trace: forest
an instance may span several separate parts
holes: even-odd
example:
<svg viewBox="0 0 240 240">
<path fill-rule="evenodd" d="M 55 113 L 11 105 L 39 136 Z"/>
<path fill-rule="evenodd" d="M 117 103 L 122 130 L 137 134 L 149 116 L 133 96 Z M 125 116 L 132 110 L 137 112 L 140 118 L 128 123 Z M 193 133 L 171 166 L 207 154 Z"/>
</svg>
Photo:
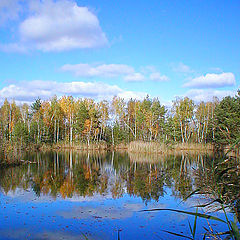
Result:
<svg viewBox="0 0 240 240">
<path fill-rule="evenodd" d="M 88 98 L 81 99 L 70 96 L 64 96 L 60 98 L 54 97 L 48 100 L 37 99 L 30 105 L 26 104 L 18 105 L 13 101 L 5 100 L 0 109 L 0 147 L 6 158 L 13 148 L 20 149 L 25 149 L 31 146 L 40 146 L 44 144 L 50 146 L 57 144 L 70 145 L 83 143 L 89 146 L 96 143 L 114 147 L 122 143 L 127 144 L 134 141 L 145 142 L 155 142 L 167 145 L 173 145 L 177 143 L 189 144 L 190 143 L 205 144 L 209 143 L 222 147 L 234 143 L 240 136 L 240 90 L 235 97 L 227 96 L 220 101 L 214 97 L 212 101 L 196 103 L 188 97 L 182 98 L 175 98 L 170 109 L 160 103 L 159 99 L 146 97 L 142 101 L 134 99 L 126 101 L 123 98 L 115 97 L 110 101 L 103 100 L 98 102 Z"/>
</svg>

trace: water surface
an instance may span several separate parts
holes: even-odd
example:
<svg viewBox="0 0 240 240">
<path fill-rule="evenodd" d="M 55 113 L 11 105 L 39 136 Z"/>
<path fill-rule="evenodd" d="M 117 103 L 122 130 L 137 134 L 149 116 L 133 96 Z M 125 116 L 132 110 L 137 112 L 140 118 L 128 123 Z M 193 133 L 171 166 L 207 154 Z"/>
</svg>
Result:
<svg viewBox="0 0 240 240">
<path fill-rule="evenodd" d="M 144 212 L 142 210 L 158 208 L 168 208 L 195 211 L 193 206 L 206 201 L 211 196 L 195 196 L 184 202 L 184 198 L 201 184 L 201 178 L 198 169 L 213 161 L 213 156 L 187 153 L 167 156 L 155 155 L 142 155 L 112 152 L 106 153 L 86 153 L 69 151 L 62 152 L 33 153 L 26 156 L 30 163 L 15 168 L 0 169 L 0 200 L 1 204 L 0 221 L 0 239 L 48 239 L 52 240 L 63 239 L 125 239 L 176 239 L 177 237 L 165 232 L 169 231 L 190 236 L 189 222 L 193 223 L 195 217 L 168 211 Z M 208 227 L 208 221 L 199 219 L 197 227 L 197 238 L 202 239 L 204 231 L 203 226 Z M 227 231 L 226 225 L 211 220 L 210 225 L 217 231 Z M 224 219 L 222 212 L 218 212 L 213 214 Z"/>
</svg>

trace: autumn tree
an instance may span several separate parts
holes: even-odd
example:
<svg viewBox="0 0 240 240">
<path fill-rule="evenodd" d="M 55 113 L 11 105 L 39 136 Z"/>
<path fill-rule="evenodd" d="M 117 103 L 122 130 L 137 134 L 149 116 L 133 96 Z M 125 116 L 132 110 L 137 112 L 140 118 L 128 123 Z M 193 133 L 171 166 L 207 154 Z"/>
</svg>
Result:
<svg viewBox="0 0 240 240">
<path fill-rule="evenodd" d="M 187 97 L 183 98 L 185 99 L 177 99 L 173 102 L 173 106 L 172 110 L 175 124 L 180 127 L 181 137 L 181 139 L 182 143 L 189 142 L 189 140 L 193 132 L 193 127 L 194 127 L 193 123 L 194 109 L 194 104 L 193 100 L 192 100 Z"/>
</svg>

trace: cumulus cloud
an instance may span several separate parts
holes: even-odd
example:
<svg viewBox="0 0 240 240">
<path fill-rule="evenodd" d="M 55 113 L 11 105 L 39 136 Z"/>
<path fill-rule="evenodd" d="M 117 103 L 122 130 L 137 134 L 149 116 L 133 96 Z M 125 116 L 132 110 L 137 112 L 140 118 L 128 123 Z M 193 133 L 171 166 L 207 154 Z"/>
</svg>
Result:
<svg viewBox="0 0 240 240">
<path fill-rule="evenodd" d="M 177 64 L 173 64 L 172 68 L 173 70 L 173 71 L 181 73 L 192 73 L 193 71 L 190 67 L 181 62 Z"/>
<path fill-rule="evenodd" d="M 79 64 L 67 64 L 62 66 L 61 69 L 62 71 L 69 72 L 79 77 L 123 77 L 123 80 L 129 82 L 141 82 L 149 80 L 154 81 L 162 82 L 164 81 L 168 81 L 169 79 L 166 75 L 162 75 L 154 69 L 150 70 L 147 73 L 146 71 L 136 72 L 134 68 L 131 66 L 124 64 L 85 64 L 81 63 Z"/>
<path fill-rule="evenodd" d="M 183 85 L 184 87 L 195 88 L 218 88 L 222 87 L 233 86 L 236 84 L 235 77 L 233 73 L 229 72 L 230 73 L 223 73 L 217 74 L 213 73 L 211 74 L 209 73 L 204 76 L 204 75 L 201 76 L 193 79 Z"/>
<path fill-rule="evenodd" d="M 26 53 L 28 51 L 27 47 L 22 44 L 17 43 L 1 44 L 0 42 L 0 51 L 7 52 L 12 53 L 10 52 Z"/>
<path fill-rule="evenodd" d="M 132 99 L 143 100 L 147 95 L 147 93 L 143 92 L 126 91 L 125 91 L 122 91 L 122 92 L 118 94 L 118 96 L 127 100 Z"/>
<path fill-rule="evenodd" d="M 107 64 L 99 65 L 81 64 L 77 64 L 73 65 L 67 64 L 63 66 L 62 66 L 61 70 L 73 73 L 74 75 L 82 77 L 117 77 L 120 75 L 124 75 L 134 73 L 134 68 L 131 67 L 127 65 L 121 64 Z"/>
<path fill-rule="evenodd" d="M 46 81 L 37 80 L 33 81 L 27 82 L 22 82 L 11 84 L 0 89 L 0 102 L 3 102 L 5 98 L 9 99 L 13 99 L 18 102 L 33 102 L 38 96 L 42 99 L 48 99 L 55 95 L 59 96 L 66 95 L 71 95 L 75 97 L 89 97 L 98 100 L 104 99 L 109 100 L 114 96 L 118 96 L 122 97 L 126 99 L 133 98 L 140 99 L 144 98 L 147 94 L 142 92 L 138 92 L 126 91 L 122 89 L 116 85 L 111 85 L 103 83 L 95 82 L 66 82 Z"/>
<path fill-rule="evenodd" d="M 130 82 L 140 82 L 145 80 L 145 76 L 143 74 L 139 73 L 132 73 L 134 74 L 130 74 L 124 77 L 124 80 Z"/>
<path fill-rule="evenodd" d="M 169 81 L 169 78 L 167 76 L 163 75 L 162 76 L 159 72 L 155 72 L 151 74 L 150 75 L 150 80 L 162 82 L 167 81 Z"/>
<path fill-rule="evenodd" d="M 20 13 L 22 9 L 21 4 L 22 0 L 1 0 L 0 3 L 0 24 L 2 24 L 8 20 L 14 20 L 18 19 Z"/>
<path fill-rule="evenodd" d="M 57 1 L 49 0 L 42 1 L 38 0 L 36 1 L 31 1 L 29 8 L 30 9 L 27 17 L 19 24 L 19 41 L 18 45 L 27 47 L 29 49 L 37 49 L 43 51 L 60 51 L 83 48 L 91 48 L 100 47 L 108 44 L 107 38 L 100 26 L 97 16 L 86 7 L 81 7 L 76 4 L 76 2 L 68 0 L 61 0 Z M 6 50 L 9 46 L 11 49 L 11 45 L 6 45 L 4 49 L 3 45 L 0 49 Z"/>
<path fill-rule="evenodd" d="M 209 90 L 201 89 L 192 89 L 187 92 L 186 92 L 185 96 L 187 96 L 191 98 L 192 99 L 197 102 L 204 101 L 212 101 L 214 97 L 216 97 L 221 100 L 223 98 L 227 96 L 234 96 L 236 93 L 236 91 L 219 90 L 207 89 Z"/>
<path fill-rule="evenodd" d="M 214 67 L 210 68 L 210 70 L 218 73 L 223 73 L 223 70 L 221 68 L 217 67 Z"/>
</svg>

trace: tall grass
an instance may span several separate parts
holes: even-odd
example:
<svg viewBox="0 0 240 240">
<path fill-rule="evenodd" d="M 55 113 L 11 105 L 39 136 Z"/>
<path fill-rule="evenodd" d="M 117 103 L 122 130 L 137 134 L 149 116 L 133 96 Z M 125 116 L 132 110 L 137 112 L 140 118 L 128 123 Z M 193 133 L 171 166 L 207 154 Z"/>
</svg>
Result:
<svg viewBox="0 0 240 240">
<path fill-rule="evenodd" d="M 139 153 L 161 153 L 169 151 L 166 145 L 155 142 L 150 142 L 136 141 L 132 141 L 134 142 L 130 142 L 128 149 L 130 152 Z"/>
<path fill-rule="evenodd" d="M 69 144 L 64 142 L 60 142 L 52 145 L 42 145 L 40 149 L 41 150 L 66 150 L 64 149 L 73 150 L 106 150 L 108 147 L 106 142 L 91 143 L 88 145 L 87 143 L 83 143 L 79 142 L 80 143 L 75 143 Z"/>
<path fill-rule="evenodd" d="M 176 143 L 178 144 L 167 145 L 163 143 L 153 142 L 134 141 L 129 143 L 128 150 L 129 152 L 140 153 L 166 153 L 176 151 L 187 151 L 191 150 L 198 151 L 206 151 L 213 150 L 213 145 L 211 144 L 190 143 Z"/>
<path fill-rule="evenodd" d="M 21 162 L 23 155 L 23 150 L 20 145 L 7 142 L 8 143 L 5 143 L 1 144 L 0 149 L 0 164 L 7 165 L 17 164 Z"/>
<path fill-rule="evenodd" d="M 212 150 L 214 149 L 212 144 L 196 143 L 176 143 L 178 144 L 174 144 L 173 147 L 176 150 L 194 150 L 207 151 Z"/>
</svg>

